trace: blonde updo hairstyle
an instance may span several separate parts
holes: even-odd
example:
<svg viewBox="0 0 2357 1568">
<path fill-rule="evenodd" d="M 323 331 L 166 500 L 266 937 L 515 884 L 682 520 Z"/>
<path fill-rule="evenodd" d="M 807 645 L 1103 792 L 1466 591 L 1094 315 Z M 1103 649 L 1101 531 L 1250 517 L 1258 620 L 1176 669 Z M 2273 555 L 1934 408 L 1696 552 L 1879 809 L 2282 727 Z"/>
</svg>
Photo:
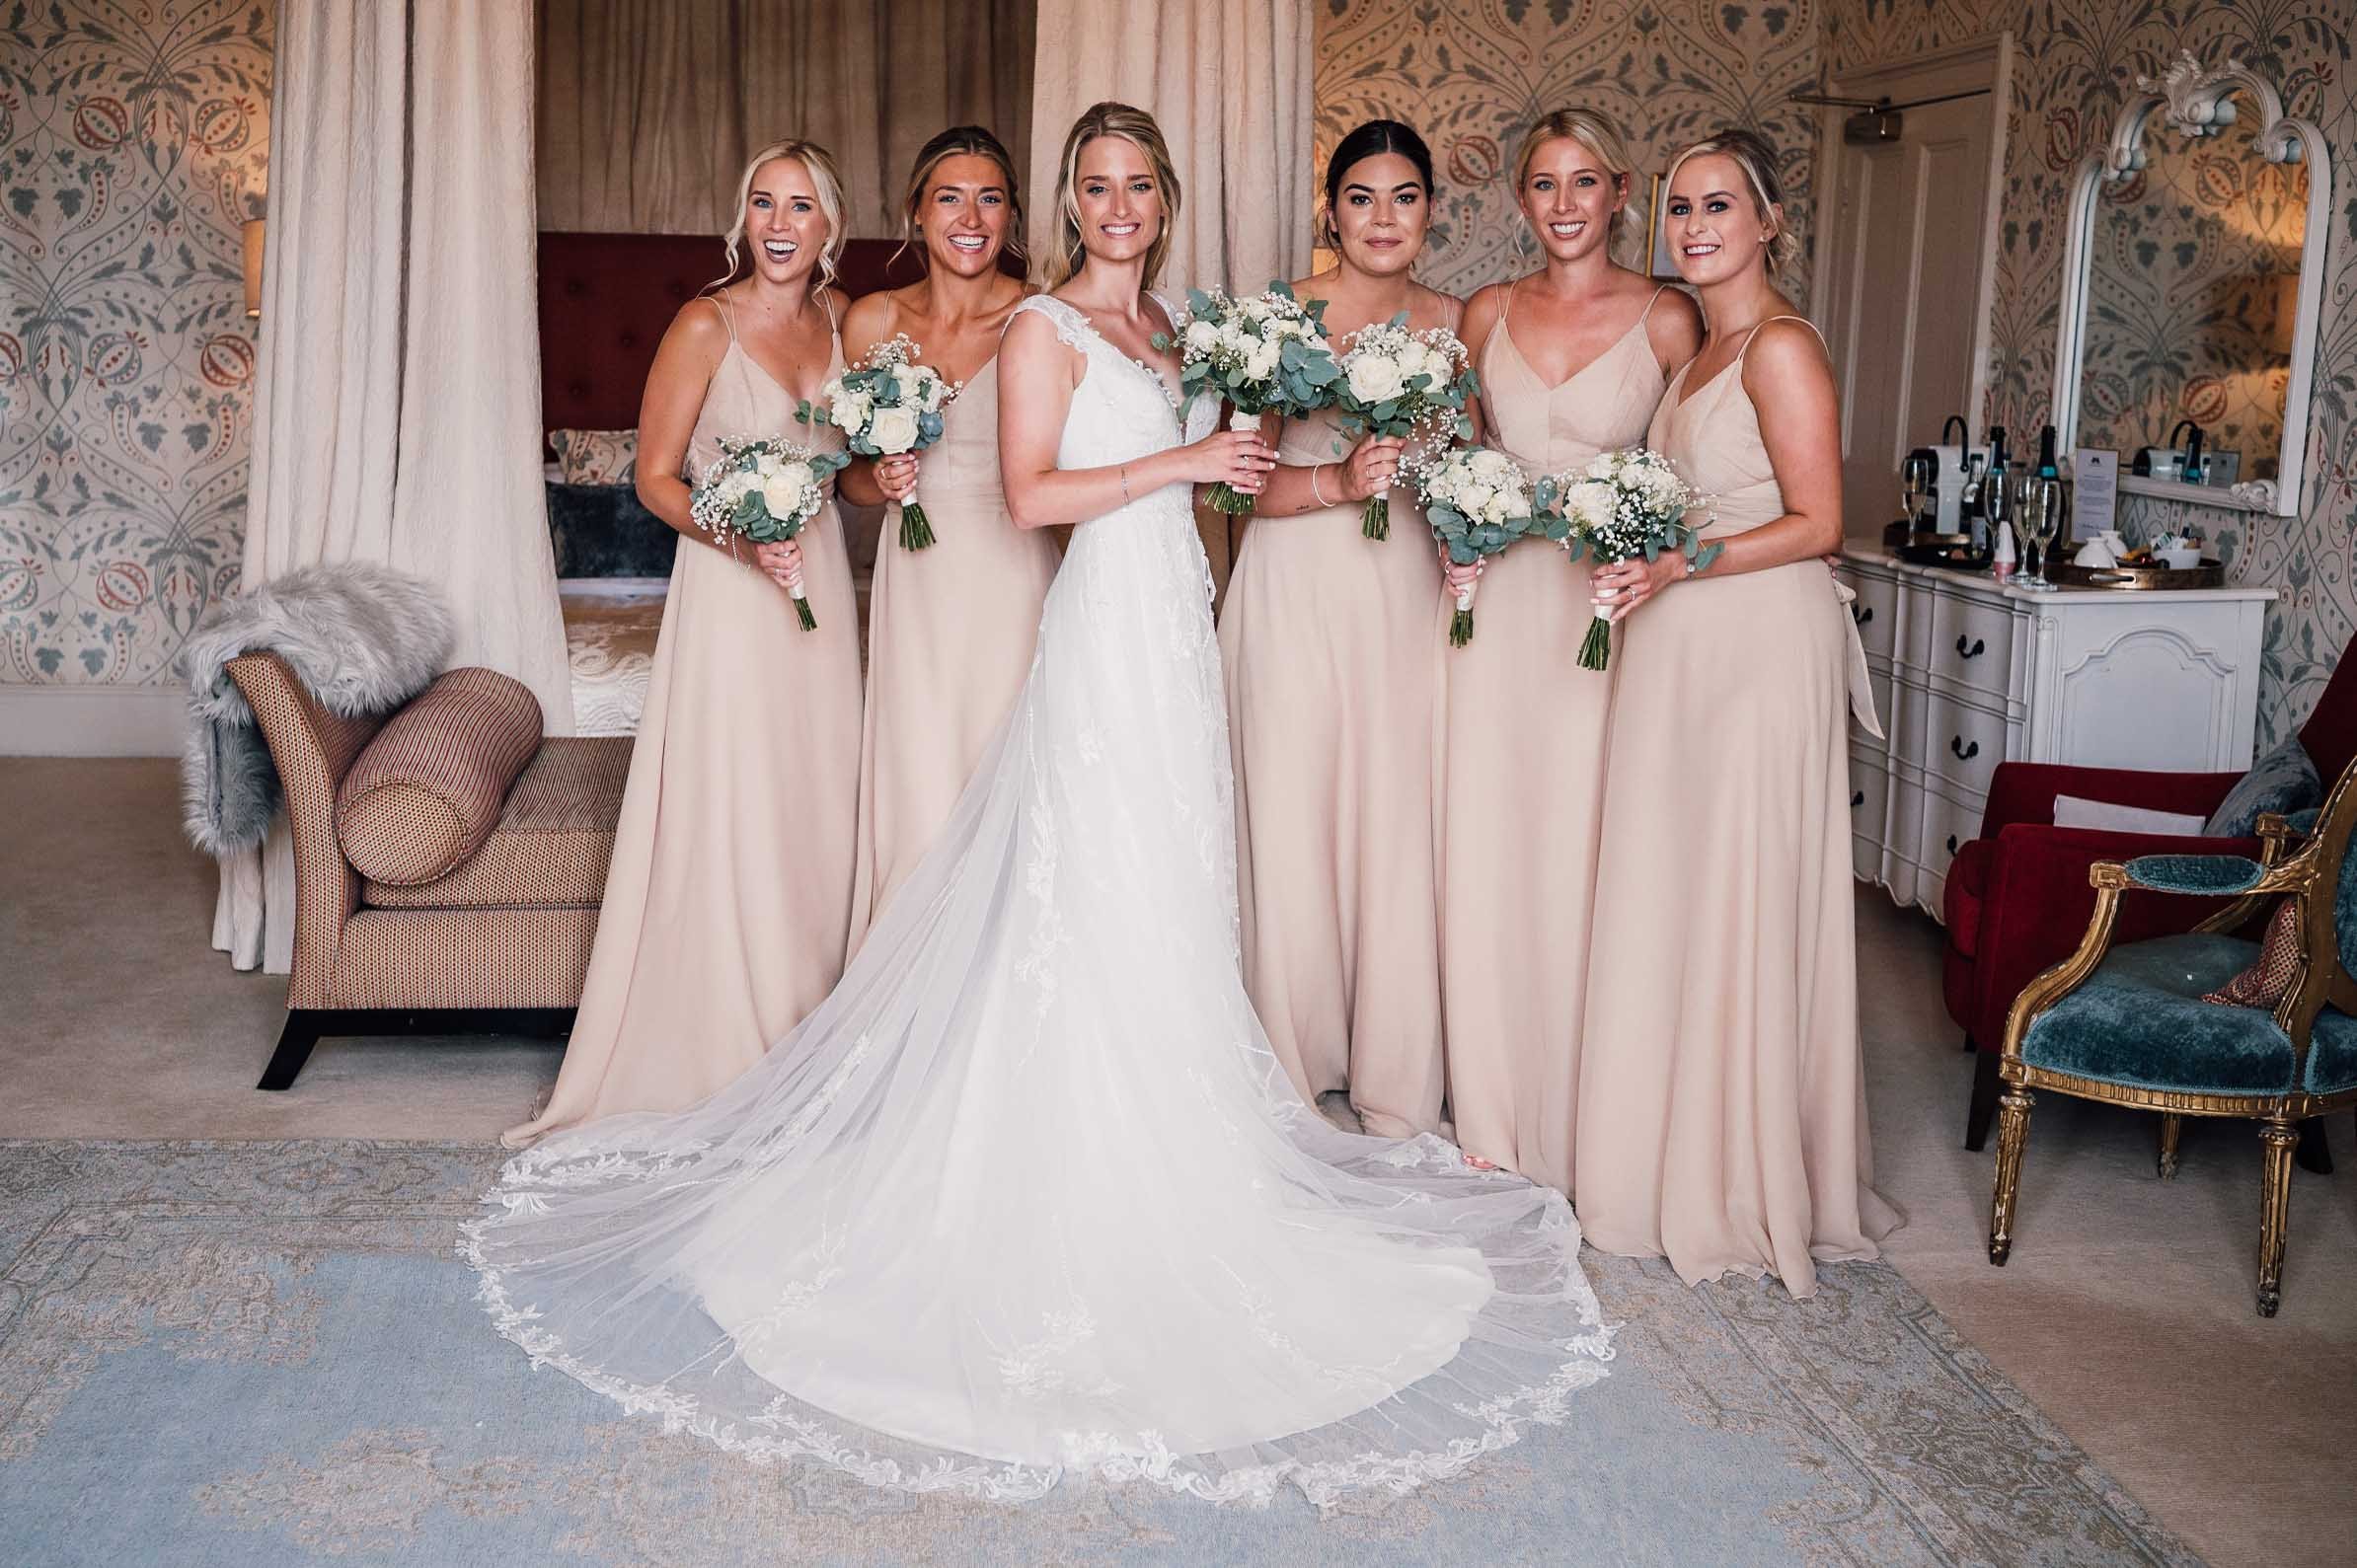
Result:
<svg viewBox="0 0 2357 1568">
<path fill-rule="evenodd" d="M 831 154 L 817 143 L 797 138 L 776 140 L 754 152 L 744 166 L 737 183 L 731 222 L 723 238 L 728 271 L 709 287 L 722 287 L 736 277 L 741 261 L 745 225 L 745 207 L 758 170 L 767 163 L 779 160 L 800 161 L 809 176 L 820 211 L 828 223 L 828 234 L 819 259 L 819 287 L 832 287 L 837 275 L 837 261 L 848 237 L 843 220 L 842 185 L 839 170 Z"/>
<path fill-rule="evenodd" d="M 936 172 L 945 161 L 955 156 L 979 156 L 995 162 L 1000 168 L 1009 212 L 1004 248 L 1020 261 L 1027 259 L 1023 239 L 1025 216 L 1020 187 L 1011 153 L 989 129 L 976 125 L 959 125 L 938 133 L 919 149 L 902 200 L 902 253 L 914 246 L 922 263 L 928 255 L 918 237 L 922 207 Z"/>
<path fill-rule="evenodd" d="M 1515 157 L 1517 202 L 1521 200 L 1532 163 L 1543 144 L 1556 139 L 1571 139 L 1587 148 L 1613 179 L 1624 203 L 1613 215 L 1608 232 L 1607 252 L 1618 251 L 1627 237 L 1629 204 L 1635 199 L 1635 164 L 1621 131 L 1610 118 L 1591 109 L 1562 107 L 1541 117 L 1523 137 Z M 1517 245 L 1528 246 L 1536 244 L 1526 223 Z"/>
<path fill-rule="evenodd" d="M 1105 135 L 1128 140 L 1143 153 L 1158 185 L 1163 212 L 1161 227 L 1146 254 L 1144 283 L 1153 287 L 1171 251 L 1181 204 L 1181 187 L 1162 133 L 1151 115 L 1129 105 L 1107 101 L 1092 106 L 1075 121 L 1066 138 L 1061 156 L 1055 196 L 1056 230 L 1045 267 L 1047 287 L 1055 288 L 1077 274 L 1086 259 L 1076 186 L 1079 155 L 1088 143 Z"/>
<path fill-rule="evenodd" d="M 1665 192 L 1683 163 L 1696 156 L 1714 155 L 1729 158 L 1742 171 L 1760 221 L 1769 238 L 1764 250 L 1764 263 L 1772 279 L 1791 263 L 1797 256 L 1798 242 L 1785 222 L 1783 192 L 1774 149 L 1753 130 L 1732 126 L 1691 145 L 1677 155 L 1664 182 Z"/>
</svg>

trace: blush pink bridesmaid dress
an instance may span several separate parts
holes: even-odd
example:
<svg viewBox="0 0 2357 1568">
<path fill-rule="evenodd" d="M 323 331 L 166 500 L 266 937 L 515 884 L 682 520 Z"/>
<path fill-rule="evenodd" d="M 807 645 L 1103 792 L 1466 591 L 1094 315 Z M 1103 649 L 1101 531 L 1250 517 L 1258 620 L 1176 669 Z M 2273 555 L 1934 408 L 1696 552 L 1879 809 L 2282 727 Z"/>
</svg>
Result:
<svg viewBox="0 0 2357 1568">
<path fill-rule="evenodd" d="M 1442 1094 L 1429 766 L 1433 674 L 1429 640 L 1442 581 L 1422 513 L 1406 490 L 1393 493 L 1390 539 L 1363 538 L 1360 502 L 1250 523 L 1220 615 L 1219 634 L 1233 748 L 1243 952 L 1247 987 L 1279 1061 L 1305 1098 L 1346 1088 L 1365 1132 L 1400 1139 L 1439 1126 Z M 1341 461 L 1353 447 L 1331 411 L 1284 423 L 1278 459 L 1296 466 Z"/>
<path fill-rule="evenodd" d="M 1577 655 L 1592 618 L 1586 565 L 1542 543 L 1527 541 L 1488 562 L 1477 592 L 1477 635 L 1463 648 L 1448 647 L 1443 631 L 1447 609 L 1426 635 L 1441 672 L 1435 756 L 1440 949 L 1449 1093 L 1457 1141 L 1470 1153 L 1573 1196 L 1573 1143 L 1590 921 L 1604 786 L 1606 725 L 1620 660 L 1604 673 L 1579 669 Z M 1598 453 L 1641 442 L 1664 381 L 1645 328 L 1659 290 L 1639 317 L 1608 349 L 1552 388 L 1533 370 L 1511 336 L 1511 299 L 1484 345 L 1480 369 L 1490 444 L 1508 455 L 1532 478 L 1578 469 Z"/>
<path fill-rule="evenodd" d="M 946 411 L 942 438 L 921 457 L 918 497 L 934 526 L 936 542 L 919 553 L 900 549 L 896 512 L 885 517 L 871 589 L 868 686 L 864 724 L 851 932 L 855 951 L 875 916 L 933 843 L 1029 671 L 1044 598 L 1058 566 L 1058 549 L 1048 530 L 1020 530 L 1006 511 L 997 455 L 997 359 L 972 376 Z"/>
<path fill-rule="evenodd" d="M 1825 564 L 1817 560 L 1676 584 L 1618 625 L 1615 698 L 1578 1105 L 1575 1207 L 1589 1241 L 1617 1254 L 1663 1255 L 1690 1284 L 1725 1273 L 1776 1273 L 1796 1298 L 1814 1292 L 1814 1260 L 1870 1258 L 1901 1217 L 1872 1190 L 1858 1018 L 1845 722 L 1863 664 L 1851 658 L 1856 634 Z M 1655 415 L 1648 442 L 1713 501 L 1706 538 L 1725 538 L 1782 517 L 1786 509 L 1742 375 L 1742 350 L 1726 368 L 1688 397 L 1682 368 Z"/>
<path fill-rule="evenodd" d="M 847 542 L 831 499 L 802 531 L 806 591 L 817 629 L 801 630 L 787 592 L 750 563 L 693 539 L 679 542 L 581 1004 L 551 1101 L 536 1118 L 504 1135 L 511 1145 L 622 1111 L 674 1111 L 700 1102 L 761 1058 L 833 989 L 845 962 L 852 899 L 862 710 L 858 614 Z M 794 421 L 798 400 L 747 355 L 729 321 L 730 344 L 713 377 L 689 444 L 688 469 L 697 476 L 718 459 L 720 437 L 785 436 L 804 445 L 841 447 L 840 432 Z M 828 374 L 844 368 L 839 335 Z"/>
</svg>

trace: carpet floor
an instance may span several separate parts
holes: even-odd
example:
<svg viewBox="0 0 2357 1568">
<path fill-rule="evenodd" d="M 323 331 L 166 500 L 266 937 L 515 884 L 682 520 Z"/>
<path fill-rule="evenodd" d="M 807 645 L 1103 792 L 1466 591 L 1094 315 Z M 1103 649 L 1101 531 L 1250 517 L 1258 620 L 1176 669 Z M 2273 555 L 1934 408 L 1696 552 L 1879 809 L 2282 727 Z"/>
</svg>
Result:
<svg viewBox="0 0 2357 1568">
<path fill-rule="evenodd" d="M 2357 1151 L 2345 1116 L 2328 1129 L 2339 1175 L 2295 1174 L 2283 1315 L 2265 1322 L 2251 1311 L 2259 1145 L 2248 1125 L 2199 1122 L 2186 1130 L 2183 1172 L 2170 1184 L 2154 1179 L 2152 1118 L 2042 1096 L 2032 1125 L 2013 1262 L 2000 1271 L 1984 1257 L 1990 1158 L 1959 1147 L 1970 1067 L 1939 1003 L 1939 930 L 1864 889 L 1859 897 L 1863 1016 L 1878 1186 L 1909 1214 L 1886 1257 L 1951 1330 L 2190 1549 L 2220 1566 L 2357 1561 L 2357 1468 L 2346 1438 L 2357 1374 Z M 418 1140 L 482 1144 L 525 1116 L 553 1079 L 558 1055 L 547 1045 L 481 1041 L 327 1042 L 288 1094 L 252 1090 L 283 1012 L 284 980 L 236 973 L 206 945 L 214 873 L 178 840 L 174 771 L 157 761 L 0 759 L 0 1138 L 40 1140 Z M 1629 1308 L 1635 1333 L 1650 1308 Z"/>
<path fill-rule="evenodd" d="M 2197 1561 L 1885 1265 L 1835 1266 L 1810 1304 L 1755 1282 L 1686 1290 L 1664 1266 L 1589 1256 L 1610 1318 L 1624 1322 L 1610 1379 L 1571 1397 L 1569 1415 L 1443 1484 L 1320 1512 L 1291 1495 L 1265 1510 L 1221 1509 L 1148 1485 L 1075 1484 L 1034 1505 L 885 1493 L 809 1465 L 764 1470 L 601 1398 L 494 1337 L 453 1243 L 500 1156 L 487 1147 L 328 1141 L 236 1144 L 12 1143 L 0 1153 L 0 1512 L 20 1559 L 58 1566 L 167 1560 L 187 1568 L 337 1560 L 348 1563 L 1116 1562 L 1520 1563 L 2189 1564 Z"/>
</svg>

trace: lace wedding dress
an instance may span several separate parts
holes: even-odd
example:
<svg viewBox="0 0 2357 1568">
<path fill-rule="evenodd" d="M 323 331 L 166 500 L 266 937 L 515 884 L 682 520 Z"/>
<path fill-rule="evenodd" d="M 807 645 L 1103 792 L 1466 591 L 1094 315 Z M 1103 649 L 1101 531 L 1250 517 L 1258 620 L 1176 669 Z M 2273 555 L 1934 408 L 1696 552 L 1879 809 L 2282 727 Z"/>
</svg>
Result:
<svg viewBox="0 0 2357 1568">
<path fill-rule="evenodd" d="M 1026 1499 L 1070 1474 L 1151 1481 L 1219 1502 L 1266 1503 L 1288 1481 L 1320 1504 L 1364 1486 L 1406 1491 L 1563 1416 L 1569 1393 L 1605 1376 L 1610 1337 L 1576 1258 L 1580 1233 L 1561 1196 L 1509 1175 L 1477 1171 L 1435 1137 L 1396 1142 L 1343 1134 L 1302 1103 L 1269 1050 L 1240 981 L 1231 768 L 1208 579 L 1185 485 L 1173 485 L 1081 527 L 1047 597 L 1028 682 L 936 847 L 893 898 L 831 997 L 741 1079 L 689 1112 L 618 1115 L 557 1136 L 509 1162 L 462 1244 L 499 1330 L 531 1354 L 622 1403 L 758 1459 L 810 1458 L 880 1486 Z M 1162 377 L 1113 349 L 1068 305 L 1028 300 L 1088 361 L 1059 449 L 1072 469 L 1132 460 L 1202 434 L 1212 410 L 1183 420 Z"/>
</svg>

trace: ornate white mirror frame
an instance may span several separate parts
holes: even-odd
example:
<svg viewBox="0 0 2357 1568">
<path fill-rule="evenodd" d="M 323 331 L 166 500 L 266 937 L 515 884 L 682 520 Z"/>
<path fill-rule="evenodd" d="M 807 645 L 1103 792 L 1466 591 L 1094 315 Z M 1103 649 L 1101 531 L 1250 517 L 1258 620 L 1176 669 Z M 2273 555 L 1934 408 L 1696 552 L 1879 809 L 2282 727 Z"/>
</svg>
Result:
<svg viewBox="0 0 2357 1568">
<path fill-rule="evenodd" d="M 2093 227 L 2103 186 L 2123 182 L 2145 167 L 2144 130 L 2154 110 L 2161 109 L 2167 126 L 2194 139 L 2213 134 L 2239 116 L 2235 95 L 2243 95 L 2262 122 L 2254 146 L 2269 163 L 2308 165 L 2308 198 L 2277 479 L 2236 485 L 2226 494 L 2204 495 L 2200 486 L 2169 485 L 2170 497 L 2296 516 L 2304 490 L 2304 466 L 2332 186 L 2328 146 L 2316 123 L 2285 114 L 2277 88 L 2233 58 L 2213 71 L 2187 51 L 2159 80 L 2139 76 L 2136 95 L 2122 107 L 2103 156 L 2084 162 L 2072 193 L 2056 358 L 2053 414 L 2060 449 L 2067 453 L 2076 445 L 2091 296 Z"/>
</svg>

